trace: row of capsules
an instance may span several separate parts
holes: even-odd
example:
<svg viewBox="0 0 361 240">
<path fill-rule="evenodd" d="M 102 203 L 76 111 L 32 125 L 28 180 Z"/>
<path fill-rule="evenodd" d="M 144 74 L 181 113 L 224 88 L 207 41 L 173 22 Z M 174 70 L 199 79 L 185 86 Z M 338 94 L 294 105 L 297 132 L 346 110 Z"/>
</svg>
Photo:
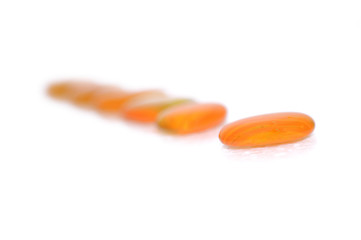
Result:
<svg viewBox="0 0 361 240">
<path fill-rule="evenodd" d="M 224 122 L 227 110 L 223 105 L 216 103 L 199 103 L 187 98 L 173 98 L 158 90 L 128 91 L 116 87 L 100 85 L 89 82 L 75 81 L 64 81 L 51 84 L 48 89 L 48 94 L 53 97 L 59 99 L 67 100 L 77 105 L 87 106 L 102 113 L 119 115 L 128 120 L 145 123 L 155 123 L 161 128 L 167 131 L 178 134 L 186 134 L 200 132 L 217 126 Z M 226 125 L 222 128 L 219 134 L 219 138 L 221 142 L 228 146 L 235 147 L 260 147 L 297 141 L 305 138 L 313 132 L 315 125 L 314 120 L 306 114 L 293 112 L 278 113 L 266 114 L 242 119 Z"/>
<path fill-rule="evenodd" d="M 117 87 L 98 85 L 90 82 L 70 81 L 64 81 L 51 84 L 48 89 L 49 95 L 55 98 L 67 100 L 77 105 L 87 106 L 105 114 L 119 115 L 128 120 L 145 123 L 156 123 L 161 128 L 170 132 L 181 134 L 185 134 L 199 132 L 216 126 L 222 123 L 226 115 L 226 109 L 223 105 L 215 103 L 197 103 L 190 99 L 186 98 L 177 98 L 171 97 L 159 90 L 127 91 Z"/>
</svg>

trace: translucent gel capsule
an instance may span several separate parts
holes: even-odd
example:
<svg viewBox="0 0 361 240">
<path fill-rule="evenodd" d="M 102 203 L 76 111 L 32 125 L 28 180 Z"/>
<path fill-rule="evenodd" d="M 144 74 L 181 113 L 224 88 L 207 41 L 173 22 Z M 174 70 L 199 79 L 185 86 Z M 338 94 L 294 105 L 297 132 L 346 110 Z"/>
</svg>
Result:
<svg viewBox="0 0 361 240">
<path fill-rule="evenodd" d="M 89 102 L 90 105 L 95 108 L 103 102 L 109 99 L 121 96 L 123 96 L 126 94 L 128 94 L 129 93 L 121 89 L 115 87 L 111 87 L 109 88 L 102 88 L 95 92 L 91 98 Z"/>
<path fill-rule="evenodd" d="M 163 111 L 172 107 L 183 104 L 188 103 L 192 102 L 191 101 L 190 99 L 184 99 L 180 98 L 176 99 L 171 99 L 167 98 L 169 99 L 164 99 L 152 101 L 147 101 L 127 106 L 123 113 L 123 116 L 127 119 L 140 122 L 155 122 L 159 114 Z"/>
<path fill-rule="evenodd" d="M 84 105 L 88 104 L 92 97 L 101 87 L 97 85 L 89 83 L 85 84 L 78 84 L 71 88 L 68 95 L 68 99 L 72 102 L 78 105 Z"/>
<path fill-rule="evenodd" d="M 173 107 L 167 110 L 160 115 L 157 122 L 159 127 L 172 132 L 180 134 L 184 134 L 198 132 L 203 131 L 216 126 L 220 124 L 224 121 L 226 114 L 226 109 L 223 105 L 210 103 L 206 104 L 200 104 L 192 103 L 179 106 Z"/>
<path fill-rule="evenodd" d="M 64 81 L 62 82 L 57 82 L 50 85 L 47 90 L 48 94 L 52 97 L 57 98 L 63 98 L 68 94 L 70 89 L 74 83 L 75 82 L 69 81 Z"/>
<path fill-rule="evenodd" d="M 115 87 L 105 86 L 100 86 L 94 85 L 94 86 L 81 89 L 75 93 L 74 92 L 73 96 L 71 100 L 76 104 L 81 105 L 92 105 L 93 101 L 100 97 L 101 94 L 105 94 L 109 93 L 113 91 L 117 91 L 115 90 L 116 88 Z"/>
<path fill-rule="evenodd" d="M 125 105 L 132 101 L 136 101 L 140 99 L 147 99 L 156 98 L 162 96 L 164 96 L 164 93 L 158 90 L 146 90 L 148 91 L 143 91 L 131 93 L 123 92 L 114 93 L 107 95 L 103 96 L 97 103 L 95 107 L 100 111 L 104 112 L 113 113 L 119 112 L 122 111 Z"/>
<path fill-rule="evenodd" d="M 225 145 L 236 147 L 258 147 L 292 142 L 303 139 L 311 134 L 315 126 L 313 119 L 307 115 L 302 113 L 288 112 L 283 113 L 277 113 L 261 115 L 242 119 L 224 126 L 220 131 L 219 138 Z"/>
<path fill-rule="evenodd" d="M 60 98 L 68 100 L 71 100 L 80 93 L 94 89 L 95 85 L 95 84 L 89 82 L 81 81 L 63 81 L 65 82 L 61 82 L 55 83 L 49 86 L 48 91 L 49 95 L 56 98 Z"/>
</svg>

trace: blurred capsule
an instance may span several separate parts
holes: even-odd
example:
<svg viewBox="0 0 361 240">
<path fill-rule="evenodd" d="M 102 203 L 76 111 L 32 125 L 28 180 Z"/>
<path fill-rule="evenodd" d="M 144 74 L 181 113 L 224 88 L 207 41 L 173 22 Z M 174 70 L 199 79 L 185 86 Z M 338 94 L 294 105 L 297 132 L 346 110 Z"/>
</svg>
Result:
<svg viewBox="0 0 361 240">
<path fill-rule="evenodd" d="M 73 81 L 61 81 L 63 82 L 59 82 L 53 83 L 48 87 L 47 92 L 51 97 L 58 98 L 64 98 L 68 93 L 71 87 L 74 83 Z"/>
<path fill-rule="evenodd" d="M 216 126 L 220 124 L 224 121 L 226 114 L 226 109 L 223 105 L 211 103 L 205 103 L 201 104 L 197 103 L 192 103 L 171 108 L 163 112 L 159 117 L 157 122 L 159 127 L 174 133 L 183 134 L 198 132 L 203 131 Z"/>
<path fill-rule="evenodd" d="M 186 104 L 191 102 L 193 100 L 182 98 L 165 98 L 161 99 L 147 101 L 143 101 L 127 106 L 124 111 L 123 115 L 126 119 L 141 122 L 155 122 L 158 116 L 161 112 L 165 110 L 182 104 Z"/>
<path fill-rule="evenodd" d="M 80 84 L 76 84 L 71 88 L 67 97 L 67 99 L 74 103 L 75 104 L 80 105 L 84 105 L 88 104 L 95 92 L 99 90 L 102 87 L 91 83 L 84 83 Z"/>
<path fill-rule="evenodd" d="M 110 113 L 114 113 L 121 112 L 126 104 L 130 103 L 132 101 L 138 101 L 141 99 L 148 99 L 157 98 L 165 95 L 164 93 L 158 90 L 145 90 L 147 91 L 133 92 L 121 92 L 123 91 L 109 93 L 104 95 L 100 98 L 96 100 L 95 107 L 98 110 L 102 112 Z"/>
<path fill-rule="evenodd" d="M 123 91 L 118 88 L 112 86 L 108 86 L 92 85 L 94 86 L 89 86 L 79 90 L 78 92 L 74 93 L 72 100 L 75 104 L 80 105 L 84 105 L 93 106 L 95 101 L 101 97 L 101 96 L 108 95 L 113 92 L 118 92 Z"/>
<path fill-rule="evenodd" d="M 122 89 L 115 87 L 107 87 L 105 88 L 101 88 L 97 91 L 94 93 L 89 102 L 89 103 L 92 107 L 96 109 L 98 105 L 107 100 L 108 99 L 122 95 L 129 93 L 127 92 Z"/>
<path fill-rule="evenodd" d="M 79 94 L 90 90 L 90 89 L 94 89 L 96 85 L 90 82 L 84 81 L 77 81 L 73 80 L 75 81 L 68 81 L 58 82 L 50 85 L 48 89 L 48 94 L 53 97 L 58 98 L 69 100 L 73 100 L 73 98 Z"/>
</svg>

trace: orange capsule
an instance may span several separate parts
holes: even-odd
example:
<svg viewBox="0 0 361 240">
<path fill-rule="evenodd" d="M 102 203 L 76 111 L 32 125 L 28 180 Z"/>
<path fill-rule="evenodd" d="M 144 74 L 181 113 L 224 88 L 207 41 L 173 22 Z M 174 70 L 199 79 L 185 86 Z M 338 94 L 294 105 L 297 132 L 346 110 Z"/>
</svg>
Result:
<svg viewBox="0 0 361 240">
<path fill-rule="evenodd" d="M 102 86 L 95 85 L 91 86 L 85 87 L 73 93 L 73 96 L 71 100 L 76 104 L 81 105 L 92 105 L 95 100 L 103 95 L 111 93 L 111 92 L 120 91 L 120 89 L 116 89 L 115 87 L 107 86 Z"/>
<path fill-rule="evenodd" d="M 48 91 L 49 95 L 53 97 L 65 99 L 69 100 L 73 100 L 77 95 L 81 93 L 86 92 L 95 88 L 95 84 L 89 82 L 81 81 L 65 81 L 61 82 L 55 83 L 49 86 Z"/>
<path fill-rule="evenodd" d="M 78 105 L 84 105 L 88 104 L 92 97 L 101 87 L 97 85 L 90 83 L 84 83 L 82 84 L 77 84 L 75 85 L 71 88 L 67 97 L 69 100 Z"/>
<path fill-rule="evenodd" d="M 155 122 L 159 114 L 163 111 L 169 108 L 179 105 L 192 102 L 190 101 L 192 100 L 188 99 L 176 98 L 178 99 L 163 99 L 159 100 L 142 102 L 133 104 L 129 106 L 127 106 L 123 113 L 123 115 L 126 119 L 141 122 Z"/>
<path fill-rule="evenodd" d="M 123 110 L 124 106 L 132 101 L 137 101 L 141 99 L 149 99 L 156 98 L 162 96 L 164 96 L 164 93 L 158 90 L 148 90 L 144 91 L 130 93 L 128 92 L 118 92 L 110 93 L 109 95 L 105 94 L 102 98 L 98 100 L 95 107 L 100 111 L 104 112 L 113 113 L 119 112 Z"/>
<path fill-rule="evenodd" d="M 47 90 L 48 94 L 52 97 L 57 98 L 64 98 L 68 93 L 71 87 L 74 83 L 75 82 L 69 81 L 64 81 L 62 82 L 57 82 L 50 85 Z"/>
<path fill-rule="evenodd" d="M 116 87 L 104 87 L 106 88 L 101 88 L 97 91 L 94 93 L 89 102 L 90 105 L 95 108 L 102 103 L 102 102 L 114 97 L 123 96 L 123 95 L 129 93 L 125 91 Z"/>
<path fill-rule="evenodd" d="M 219 140 L 226 145 L 236 147 L 258 147 L 292 142 L 303 139 L 311 134 L 315 126 L 314 120 L 309 116 L 303 113 L 287 112 L 282 113 L 277 113 L 261 115 L 247 118 L 228 124 L 222 128 L 219 134 Z"/>
<path fill-rule="evenodd" d="M 226 109 L 223 105 L 210 103 L 204 104 L 191 103 L 179 106 L 173 107 L 167 110 L 160 115 L 157 122 L 159 127 L 172 132 L 180 134 L 184 134 L 198 132 L 214 127 L 220 124 L 224 121 L 226 114 Z"/>
</svg>

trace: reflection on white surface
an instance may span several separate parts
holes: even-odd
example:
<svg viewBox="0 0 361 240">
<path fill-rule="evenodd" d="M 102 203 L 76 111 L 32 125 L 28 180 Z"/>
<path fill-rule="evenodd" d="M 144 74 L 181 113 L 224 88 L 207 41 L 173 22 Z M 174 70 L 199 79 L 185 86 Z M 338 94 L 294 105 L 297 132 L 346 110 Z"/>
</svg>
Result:
<svg viewBox="0 0 361 240">
<path fill-rule="evenodd" d="M 314 147 L 316 141 L 314 135 L 307 138 L 297 142 L 266 147 L 252 148 L 242 149 L 230 148 L 224 145 L 224 153 L 229 157 L 236 159 L 265 159 L 285 157 L 290 157 L 298 154 L 302 154 L 310 150 Z"/>
<path fill-rule="evenodd" d="M 198 144 L 203 143 L 209 141 L 213 141 L 213 140 L 218 138 L 218 135 L 221 128 L 221 126 L 219 126 L 209 130 L 197 133 L 188 134 L 180 135 L 170 133 L 162 130 L 163 129 L 158 129 L 158 134 L 159 134 L 163 137 L 165 137 L 168 141 L 176 143 L 185 144 Z M 219 144 L 221 144 L 220 141 Z"/>
</svg>

